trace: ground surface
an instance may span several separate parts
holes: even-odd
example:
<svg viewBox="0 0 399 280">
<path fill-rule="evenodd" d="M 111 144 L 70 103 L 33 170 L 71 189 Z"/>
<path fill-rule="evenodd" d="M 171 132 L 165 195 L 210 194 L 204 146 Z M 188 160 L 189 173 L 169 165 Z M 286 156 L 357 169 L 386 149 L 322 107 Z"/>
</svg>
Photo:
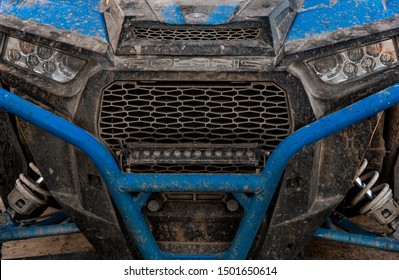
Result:
<svg viewBox="0 0 399 280">
<path fill-rule="evenodd" d="M 78 252 L 93 252 L 92 247 L 82 234 L 73 234 L 69 235 L 40 238 L 9 242 L 4 243 L 2 250 L 3 259 L 17 259 L 60 254 L 68 254 Z M 371 259 L 378 260 L 382 259 L 399 260 L 399 253 L 388 252 L 356 246 L 322 240 L 314 238 L 305 248 L 302 258 L 307 259 L 342 260 L 354 260 L 359 259 L 366 260 Z M 91 258 L 81 254 L 77 254 L 67 258 Z"/>
<path fill-rule="evenodd" d="M 77 259 L 86 259 L 95 258 L 94 251 L 92 247 L 82 234 L 70 234 L 72 235 L 55 236 L 8 242 L 3 243 L 2 250 L 2 259 L 46 258 Z M 363 260 L 385 260 L 399 260 L 399 253 L 389 252 L 357 246 L 317 239 L 313 238 L 305 247 L 304 251 L 300 257 L 302 259 L 339 260 L 354 260 L 358 259 Z M 371 222 L 364 218 L 360 218 L 355 222 L 365 225 L 370 225 Z M 4 210 L 1 199 L 0 200 L 0 209 Z"/>
<path fill-rule="evenodd" d="M 358 246 L 351 245 L 335 242 L 327 241 L 314 238 L 311 242 L 309 242 L 305 248 L 304 255 L 305 260 L 306 259 L 337 260 L 399 260 L 399 253 L 389 252 Z"/>
</svg>

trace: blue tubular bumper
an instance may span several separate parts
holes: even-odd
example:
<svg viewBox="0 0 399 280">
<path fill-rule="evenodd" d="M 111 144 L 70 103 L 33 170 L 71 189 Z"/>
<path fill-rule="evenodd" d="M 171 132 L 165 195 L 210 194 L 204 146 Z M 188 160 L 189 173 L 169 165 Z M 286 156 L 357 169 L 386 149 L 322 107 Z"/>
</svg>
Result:
<svg viewBox="0 0 399 280">
<path fill-rule="evenodd" d="M 45 110 L 38 107 L 5 90 L 0 89 L 0 107 L 9 112 L 38 126 L 84 151 L 96 164 L 137 246 L 145 259 L 244 259 L 247 255 L 288 161 L 302 148 L 345 128 L 357 122 L 372 116 L 399 103 L 399 83 L 389 88 L 364 99 L 302 128 L 285 139 L 270 156 L 266 163 L 262 173 L 258 175 L 242 174 L 125 174 L 121 172 L 114 158 L 108 149 L 97 139 L 82 129 Z M 153 192 L 162 192 L 164 191 L 177 191 L 182 192 L 197 191 L 220 192 L 232 192 L 244 208 L 244 216 L 230 248 L 226 251 L 215 255 L 176 255 L 160 250 L 155 241 L 141 213 L 141 209 Z M 132 192 L 140 193 L 133 197 Z M 254 195 L 247 196 L 248 192 Z"/>
</svg>

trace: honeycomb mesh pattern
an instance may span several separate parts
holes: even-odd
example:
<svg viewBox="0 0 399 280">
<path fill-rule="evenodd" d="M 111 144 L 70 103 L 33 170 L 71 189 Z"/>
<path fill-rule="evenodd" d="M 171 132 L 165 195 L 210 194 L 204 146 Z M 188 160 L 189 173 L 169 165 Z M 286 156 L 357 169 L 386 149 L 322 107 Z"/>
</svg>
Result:
<svg viewBox="0 0 399 280">
<path fill-rule="evenodd" d="M 226 41 L 237 40 L 246 40 L 257 39 L 260 32 L 260 28 L 245 28 L 223 29 L 182 29 L 160 28 L 154 28 L 134 27 L 132 31 L 133 37 L 137 39 L 158 40 L 202 40 L 207 41 L 222 40 Z"/>
<path fill-rule="evenodd" d="M 285 91 L 277 85 L 269 82 L 233 83 L 184 84 L 163 82 L 149 83 L 115 81 L 104 89 L 99 120 L 100 137 L 115 152 L 130 144 L 139 143 L 154 143 L 175 144 L 184 143 L 235 144 L 256 143 L 260 145 L 262 149 L 269 151 L 274 149 L 290 132 L 290 121 Z M 181 165 L 174 167 L 170 166 L 168 172 L 183 172 Z M 237 166 L 228 166 L 221 169 L 231 172 L 238 172 Z M 168 167 L 154 166 L 145 171 L 158 171 Z M 207 166 L 208 172 L 217 172 L 214 168 Z M 191 172 L 195 172 L 196 166 L 187 167 Z"/>
</svg>

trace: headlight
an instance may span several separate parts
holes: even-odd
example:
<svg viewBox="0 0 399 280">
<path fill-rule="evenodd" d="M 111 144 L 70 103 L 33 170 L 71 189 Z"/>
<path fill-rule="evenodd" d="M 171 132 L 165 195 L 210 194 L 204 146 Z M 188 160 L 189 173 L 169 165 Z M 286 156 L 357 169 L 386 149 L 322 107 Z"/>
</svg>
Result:
<svg viewBox="0 0 399 280">
<path fill-rule="evenodd" d="M 394 64 L 398 64 L 398 59 L 393 40 L 387 40 L 377 43 L 368 45 L 314 60 L 308 62 L 308 64 L 312 69 L 321 79 L 323 81 L 329 84 L 338 84 L 355 78 L 364 76 L 387 68 Z"/>
<path fill-rule="evenodd" d="M 3 59 L 13 64 L 30 70 L 41 75 L 45 76 L 62 83 L 68 82 L 75 78 L 86 62 L 81 59 L 71 56 L 49 48 L 11 37 L 9 37 L 6 43 L 5 50 L 3 54 Z"/>
</svg>

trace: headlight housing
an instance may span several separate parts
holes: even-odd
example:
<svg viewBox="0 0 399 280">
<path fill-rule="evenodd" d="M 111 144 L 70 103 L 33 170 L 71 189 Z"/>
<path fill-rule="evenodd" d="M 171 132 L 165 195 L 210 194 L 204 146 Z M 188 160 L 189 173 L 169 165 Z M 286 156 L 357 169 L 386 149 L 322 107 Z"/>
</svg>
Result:
<svg viewBox="0 0 399 280">
<path fill-rule="evenodd" d="M 59 51 L 12 37 L 8 37 L 3 55 L 3 59 L 8 62 L 26 69 L 28 69 L 36 73 L 50 78 L 58 82 L 63 83 L 69 82 L 76 77 L 76 76 L 86 63 L 84 60 L 65 54 Z"/>
<path fill-rule="evenodd" d="M 394 41 L 392 39 L 352 49 L 332 55 L 309 61 L 307 63 L 317 76 L 324 82 L 330 84 L 337 84 L 386 69 L 398 63 L 397 52 L 395 48 Z"/>
</svg>

